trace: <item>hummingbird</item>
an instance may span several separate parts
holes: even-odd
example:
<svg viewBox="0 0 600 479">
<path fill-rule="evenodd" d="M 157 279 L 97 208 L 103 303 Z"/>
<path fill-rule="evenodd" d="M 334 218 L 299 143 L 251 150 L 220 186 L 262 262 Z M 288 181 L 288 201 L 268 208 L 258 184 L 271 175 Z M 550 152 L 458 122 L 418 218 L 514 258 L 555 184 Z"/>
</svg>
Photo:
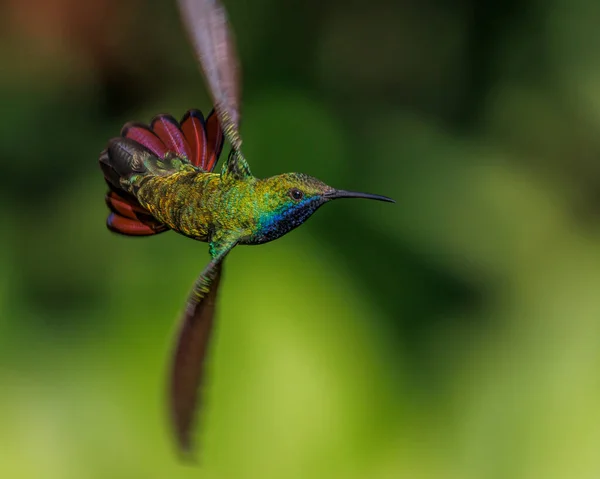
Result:
<svg viewBox="0 0 600 479">
<path fill-rule="evenodd" d="M 124 236 L 149 236 L 171 231 L 208 244 L 210 260 L 194 283 L 183 312 L 171 361 L 168 398 L 171 420 L 177 447 L 181 453 L 189 455 L 194 449 L 192 435 L 215 314 L 215 308 L 224 260 L 230 251 L 238 245 L 260 245 L 279 238 L 301 225 L 323 205 L 337 199 L 356 198 L 395 202 L 384 196 L 338 189 L 304 173 L 286 173 L 264 179 L 254 178 L 241 148 L 239 64 L 232 32 L 224 6 L 217 0 L 178 0 L 179 10 L 215 107 L 206 117 L 197 109 L 188 110 L 179 121 L 169 114 L 156 115 L 148 125 L 135 122 L 125 123 L 119 136 L 110 140 L 98 159 L 109 190 L 105 198 L 109 211 L 107 226 L 110 231 Z M 219 172 L 215 168 L 226 139 L 232 147 Z"/>
</svg>

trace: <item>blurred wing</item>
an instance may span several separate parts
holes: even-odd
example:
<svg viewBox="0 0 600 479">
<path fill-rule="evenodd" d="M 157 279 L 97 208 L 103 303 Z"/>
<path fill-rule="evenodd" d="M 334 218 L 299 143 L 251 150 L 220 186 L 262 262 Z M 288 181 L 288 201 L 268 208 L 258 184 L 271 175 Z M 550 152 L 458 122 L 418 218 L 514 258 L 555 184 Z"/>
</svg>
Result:
<svg viewBox="0 0 600 479">
<path fill-rule="evenodd" d="M 186 454 L 190 454 L 192 447 L 192 432 L 199 396 L 199 391 L 203 378 L 205 360 L 212 331 L 216 300 L 221 276 L 222 262 L 218 262 L 209 275 L 201 275 L 191 295 L 182 321 L 174 355 L 171 374 L 170 404 L 173 424 L 179 449 Z M 198 294 L 199 283 L 206 292 Z"/>
<path fill-rule="evenodd" d="M 171 383 L 170 396 L 172 417 L 180 451 L 189 455 L 192 448 L 191 433 L 198 401 L 198 394 L 203 378 L 204 364 L 212 330 L 214 311 L 220 280 L 223 261 L 225 257 L 237 243 L 238 239 L 234 237 L 226 237 L 217 235 L 210 244 L 212 260 L 202 272 L 196 281 L 188 300 L 175 350 L 171 374 Z"/>
<path fill-rule="evenodd" d="M 225 136 L 236 150 L 239 150 L 242 142 L 239 131 L 240 111 L 239 63 L 233 36 L 228 23 L 226 11 L 219 0 L 178 0 L 183 23 L 191 40 L 205 77 L 213 100 L 219 121 L 224 131 Z"/>
</svg>

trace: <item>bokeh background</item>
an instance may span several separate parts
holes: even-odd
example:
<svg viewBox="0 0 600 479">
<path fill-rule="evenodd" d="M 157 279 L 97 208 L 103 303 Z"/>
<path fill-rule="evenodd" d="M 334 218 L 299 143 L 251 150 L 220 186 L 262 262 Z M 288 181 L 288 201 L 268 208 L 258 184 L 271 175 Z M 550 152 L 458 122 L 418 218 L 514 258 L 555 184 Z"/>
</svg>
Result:
<svg viewBox="0 0 600 479">
<path fill-rule="evenodd" d="M 245 152 L 257 177 L 302 170 L 340 188 L 369 191 L 395 197 L 397 204 L 346 201 L 325 206 L 305 226 L 269 245 L 236 248 L 227 260 L 198 440 L 201 444 L 200 467 L 182 466 L 173 450 L 165 407 L 166 368 L 176 323 L 191 284 L 208 260 L 207 247 L 171 233 L 143 239 L 114 236 L 105 228 L 104 184 L 96 158 L 126 120 L 148 121 L 158 112 L 170 112 L 179 117 L 191 107 L 212 108 L 173 2 L 133 0 L 5 0 L 0 6 L 0 151 L 2 216 L 0 242 L 0 477 L 15 479 L 159 478 L 578 479 L 600 477 L 600 4 L 592 0 L 397 0 L 228 0 L 243 65 Z"/>
</svg>

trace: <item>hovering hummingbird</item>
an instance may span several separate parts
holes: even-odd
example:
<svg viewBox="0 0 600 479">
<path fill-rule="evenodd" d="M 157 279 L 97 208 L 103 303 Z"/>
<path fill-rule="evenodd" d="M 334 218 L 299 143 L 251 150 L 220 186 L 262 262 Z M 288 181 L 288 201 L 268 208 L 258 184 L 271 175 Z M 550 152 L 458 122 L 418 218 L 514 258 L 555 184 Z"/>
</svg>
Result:
<svg viewBox="0 0 600 479">
<path fill-rule="evenodd" d="M 192 451 L 192 429 L 203 372 L 203 366 L 210 340 L 218 288 L 224 259 L 236 245 L 257 245 L 277 239 L 302 224 L 323 204 L 339 198 L 361 198 L 393 202 L 389 197 L 336 189 L 313 177 L 300 173 L 288 173 L 264 179 L 253 177 L 241 149 L 242 141 L 239 130 L 240 102 L 237 54 L 224 7 L 218 0 L 179 0 L 179 9 L 208 85 L 215 109 L 205 118 L 199 110 L 189 110 L 179 122 L 166 113 L 156 116 L 148 126 L 133 122 L 125 124 L 119 137 L 111 139 L 98 160 L 109 188 L 105 199 L 110 211 L 107 222 L 108 230 L 127 236 L 148 236 L 171 230 L 193 239 L 208 243 L 211 260 L 198 277 L 189 296 L 182 318 L 171 366 L 169 398 L 171 417 L 179 449 L 186 454 Z M 214 172 L 225 138 L 231 143 L 231 150 L 219 173 Z"/>
</svg>

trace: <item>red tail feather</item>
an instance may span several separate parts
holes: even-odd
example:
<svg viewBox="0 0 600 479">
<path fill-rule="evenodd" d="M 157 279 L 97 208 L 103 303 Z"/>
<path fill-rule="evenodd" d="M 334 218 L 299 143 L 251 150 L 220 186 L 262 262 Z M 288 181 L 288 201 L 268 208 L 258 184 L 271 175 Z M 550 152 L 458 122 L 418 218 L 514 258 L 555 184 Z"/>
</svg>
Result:
<svg viewBox="0 0 600 479">
<path fill-rule="evenodd" d="M 139 123 L 131 122 L 125 124 L 121 131 L 121 136 L 131 139 L 144 146 L 159 158 L 164 158 L 168 150 L 168 149 L 160 138 L 147 126 Z"/>
<path fill-rule="evenodd" d="M 141 144 L 159 158 L 164 158 L 167 153 L 171 152 L 179 156 L 187 158 L 190 163 L 208 172 L 212 172 L 222 151 L 224 140 L 223 130 L 213 109 L 205 120 L 200 110 L 191 109 L 183 117 L 180 125 L 172 116 L 164 114 L 156 116 L 149 126 L 134 122 L 127 123 L 121 131 L 121 135 Z"/>
<path fill-rule="evenodd" d="M 133 198 L 129 200 L 124 198 L 111 190 L 106 196 L 106 202 L 112 212 L 108 218 L 107 225 L 110 230 L 124 235 L 139 236 L 144 236 L 156 234 L 168 230 L 168 227 L 160 223 L 153 218 L 150 213 L 138 204 Z"/>
<path fill-rule="evenodd" d="M 113 191 L 110 191 L 106 196 L 106 200 L 107 204 L 112 211 L 122 216 L 132 219 L 138 219 L 138 215 L 150 215 L 147 211 L 140 206 L 132 203 L 123 198 Z"/>
<path fill-rule="evenodd" d="M 188 141 L 192 151 L 191 155 L 189 159 L 192 164 L 201 168 L 207 171 L 211 171 L 206 168 L 207 144 L 204 119 L 201 112 L 197 110 L 189 110 L 183 117 L 181 123 L 182 130 Z"/>
<path fill-rule="evenodd" d="M 162 224 L 155 227 L 145 224 L 140 221 L 121 216 L 115 213 L 111 213 L 108 218 L 107 223 L 108 228 L 113 232 L 129 236 L 147 236 L 156 234 L 167 230 L 168 228 Z"/>
<path fill-rule="evenodd" d="M 182 156 L 190 160 L 192 151 L 188 142 L 181 129 L 179 124 L 172 116 L 163 114 L 155 117 L 152 121 L 150 127 L 159 139 L 162 140 L 168 151 L 174 152 L 178 156 Z"/>
<path fill-rule="evenodd" d="M 201 112 L 197 110 L 189 110 L 183 117 L 181 123 L 181 128 L 192 150 L 191 163 L 205 171 L 209 172 L 213 171 L 223 146 L 224 139 L 223 132 L 218 121 L 217 115 L 212 111 L 205 121 Z"/>
<path fill-rule="evenodd" d="M 205 171 L 212 171 L 214 168 L 223 148 L 224 138 L 222 129 L 217 116 L 213 110 L 207 118 L 206 123 L 207 151 L 206 164 Z"/>
<path fill-rule="evenodd" d="M 166 231 L 170 228 L 154 218 L 150 212 L 143 208 L 133 196 L 120 189 L 121 178 L 127 176 L 136 150 L 143 147 L 162 160 L 169 153 L 186 158 L 193 165 L 207 172 L 213 171 L 222 149 L 224 141 L 223 131 L 213 110 L 205 120 L 201 112 L 197 110 L 189 110 L 182 119 L 181 126 L 171 115 L 159 115 L 153 119 L 150 126 L 132 122 L 125 124 L 121 131 L 121 136 L 130 140 L 115 143 L 119 148 L 109 142 L 109 147 L 100 156 L 100 163 L 111 190 L 106 197 L 106 202 L 111 211 L 107 221 L 108 228 L 114 232 L 131 236 L 149 236 Z"/>
</svg>

